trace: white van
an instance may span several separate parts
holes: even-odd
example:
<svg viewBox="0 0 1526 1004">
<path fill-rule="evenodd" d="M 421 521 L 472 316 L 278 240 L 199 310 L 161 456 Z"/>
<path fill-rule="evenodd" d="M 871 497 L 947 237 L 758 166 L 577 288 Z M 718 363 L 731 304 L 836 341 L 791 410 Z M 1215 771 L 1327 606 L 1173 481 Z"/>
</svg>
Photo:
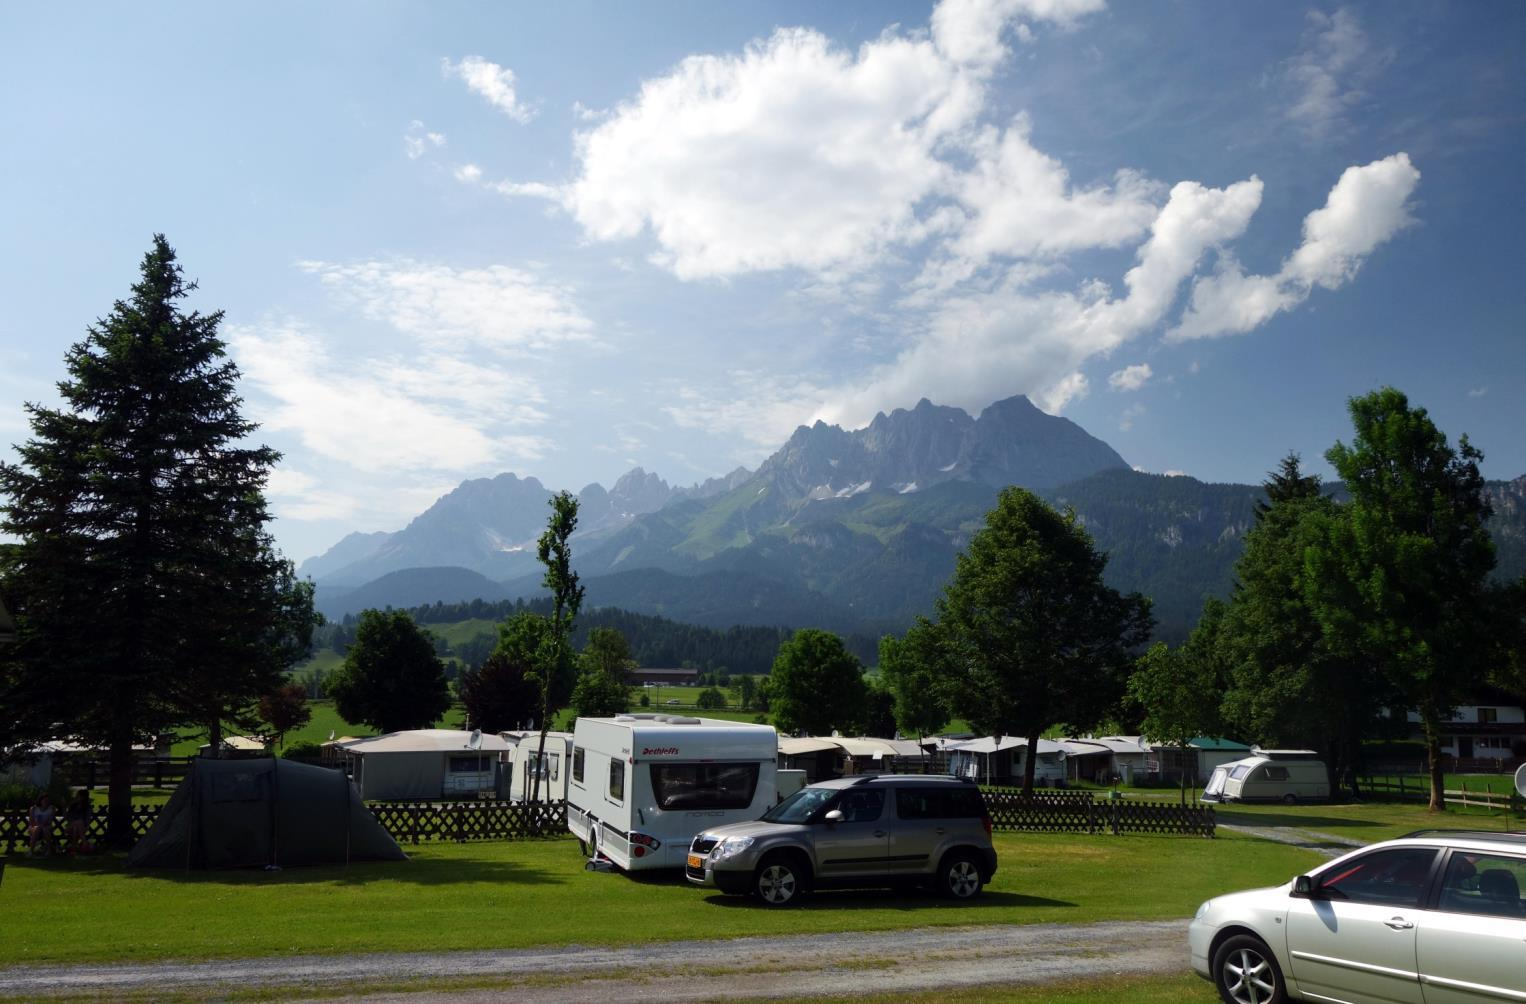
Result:
<svg viewBox="0 0 1526 1004">
<path fill-rule="evenodd" d="M 1260 750 L 1251 756 L 1216 767 L 1203 791 L 1202 800 L 1209 802 L 1284 802 L 1290 804 L 1299 802 L 1328 800 L 1330 792 L 1327 768 L 1314 751 L 1296 750 Z"/>
<path fill-rule="evenodd" d="M 604 718 L 579 718 L 575 725 L 567 803 L 568 827 L 589 855 L 602 854 L 621 869 L 682 868 L 690 842 L 703 829 L 727 823 L 755 820 L 776 803 L 777 731 L 771 726 L 658 714 L 635 714 Z"/>
<path fill-rule="evenodd" d="M 544 753 L 540 749 L 540 735 L 538 731 L 510 731 L 499 734 L 511 747 L 500 756 L 504 795 L 514 802 L 526 802 L 531 799 L 536 775 L 540 775 L 538 801 L 545 802 L 566 800 L 568 791 L 568 778 L 573 736 L 566 732 L 547 732 Z"/>
</svg>

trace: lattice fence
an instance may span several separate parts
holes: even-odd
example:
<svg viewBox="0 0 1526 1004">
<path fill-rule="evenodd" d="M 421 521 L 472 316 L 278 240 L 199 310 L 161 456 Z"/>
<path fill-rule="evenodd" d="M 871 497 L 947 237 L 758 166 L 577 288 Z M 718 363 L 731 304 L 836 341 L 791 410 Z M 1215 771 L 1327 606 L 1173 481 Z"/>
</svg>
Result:
<svg viewBox="0 0 1526 1004">
<path fill-rule="evenodd" d="M 0 850 L 7 854 L 25 851 L 29 846 L 27 831 L 28 810 L 9 810 L 0 813 Z M 146 834 L 160 812 L 160 806 L 143 806 L 132 809 L 131 822 L 134 838 L 140 838 Z M 105 840 L 108 820 L 104 809 L 96 811 L 87 826 L 87 839 L 92 844 L 99 844 Z M 61 851 L 67 849 L 68 835 L 68 823 L 58 814 L 53 821 L 53 849 Z"/>
<path fill-rule="evenodd" d="M 1115 800 L 1101 801 L 1085 792 L 1037 793 L 1027 800 L 1015 792 L 985 791 L 985 799 L 995 829 L 1013 831 L 1113 833 L 1141 832 L 1192 835 L 1213 837 L 1217 827 L 1213 808 Z"/>
<path fill-rule="evenodd" d="M 566 807 L 563 801 L 533 804 L 502 801 L 478 801 L 461 803 L 417 802 L 389 802 L 371 803 L 368 807 L 385 829 L 398 841 L 417 844 L 426 841 L 505 840 L 542 836 L 557 836 L 566 833 Z"/>
</svg>

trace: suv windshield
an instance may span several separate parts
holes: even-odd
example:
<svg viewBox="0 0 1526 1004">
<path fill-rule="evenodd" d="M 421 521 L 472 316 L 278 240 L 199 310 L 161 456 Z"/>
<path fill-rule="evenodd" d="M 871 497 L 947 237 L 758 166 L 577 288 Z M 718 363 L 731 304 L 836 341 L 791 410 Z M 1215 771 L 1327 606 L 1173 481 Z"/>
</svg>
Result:
<svg viewBox="0 0 1526 1004">
<path fill-rule="evenodd" d="M 778 823 L 806 823 L 820 810 L 840 793 L 838 789 L 824 788 L 806 788 L 797 792 L 771 809 L 760 818 L 764 821 Z"/>
</svg>

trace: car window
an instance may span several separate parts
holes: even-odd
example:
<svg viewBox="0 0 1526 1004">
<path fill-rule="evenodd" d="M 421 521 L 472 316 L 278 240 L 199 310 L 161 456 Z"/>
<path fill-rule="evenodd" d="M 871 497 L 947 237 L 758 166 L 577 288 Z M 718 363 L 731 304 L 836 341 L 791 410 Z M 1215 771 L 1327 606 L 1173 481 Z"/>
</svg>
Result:
<svg viewBox="0 0 1526 1004">
<path fill-rule="evenodd" d="M 1512 918 L 1526 918 L 1526 909 L 1521 898 L 1522 887 L 1526 885 L 1526 859 L 1482 853 L 1453 851 L 1443 879 L 1439 908 L 1446 911 Z"/>
<path fill-rule="evenodd" d="M 1317 892 L 1320 898 L 1344 901 L 1410 907 L 1417 906 L 1425 889 L 1437 852 L 1436 848 L 1388 848 L 1346 862 L 1321 876 Z"/>
<path fill-rule="evenodd" d="M 762 818 L 766 822 L 787 823 L 804 823 L 813 819 L 838 794 L 835 790 L 827 788 L 804 788 L 784 800 L 764 814 Z"/>
<path fill-rule="evenodd" d="M 943 800 L 941 791 L 935 790 L 907 788 L 896 788 L 896 811 L 899 818 L 905 820 L 917 820 L 943 818 Z"/>
<path fill-rule="evenodd" d="M 843 822 L 870 822 L 878 820 L 882 813 L 885 801 L 885 793 L 883 789 L 877 790 L 852 790 L 845 792 L 836 807 L 843 813 Z"/>
</svg>

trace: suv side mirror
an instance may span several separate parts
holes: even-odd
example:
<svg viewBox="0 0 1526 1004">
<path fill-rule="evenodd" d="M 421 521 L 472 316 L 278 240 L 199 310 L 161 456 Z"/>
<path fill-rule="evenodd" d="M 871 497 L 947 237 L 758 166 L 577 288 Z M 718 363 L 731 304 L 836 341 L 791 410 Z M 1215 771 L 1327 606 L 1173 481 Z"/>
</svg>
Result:
<svg viewBox="0 0 1526 1004">
<path fill-rule="evenodd" d="M 840 809 L 832 809 L 823 816 L 824 822 L 835 824 L 843 821 L 844 815 Z"/>
<path fill-rule="evenodd" d="M 1294 881 L 1293 896 L 1303 898 L 1312 898 L 1314 890 L 1313 881 L 1309 875 L 1298 875 Z"/>
</svg>

